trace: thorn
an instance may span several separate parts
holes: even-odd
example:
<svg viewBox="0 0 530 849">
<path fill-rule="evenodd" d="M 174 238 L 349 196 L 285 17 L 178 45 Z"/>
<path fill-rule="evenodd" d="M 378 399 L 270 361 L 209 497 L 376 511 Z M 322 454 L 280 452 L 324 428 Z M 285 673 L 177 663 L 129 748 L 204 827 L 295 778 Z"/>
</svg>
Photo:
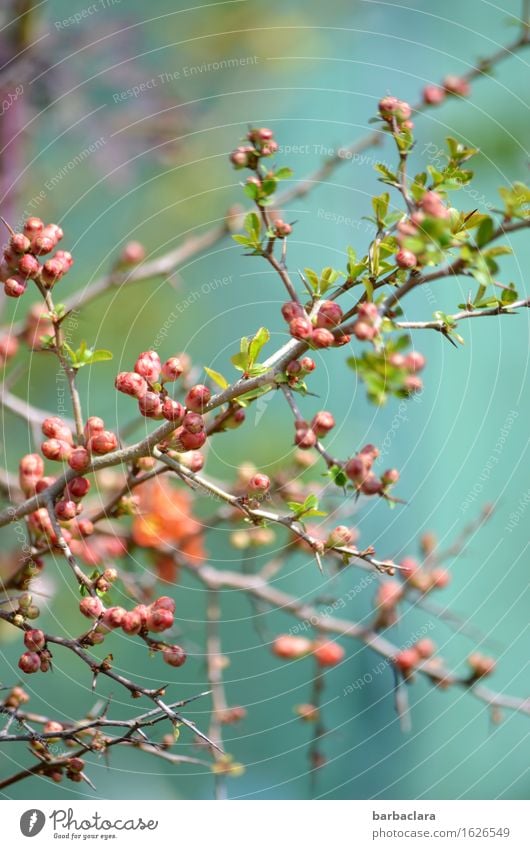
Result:
<svg viewBox="0 0 530 849">
<path fill-rule="evenodd" d="M 15 232 L 9 223 L 1 216 L 0 215 L 0 219 L 3 223 L 7 229 L 11 236 L 15 234 Z"/>
</svg>

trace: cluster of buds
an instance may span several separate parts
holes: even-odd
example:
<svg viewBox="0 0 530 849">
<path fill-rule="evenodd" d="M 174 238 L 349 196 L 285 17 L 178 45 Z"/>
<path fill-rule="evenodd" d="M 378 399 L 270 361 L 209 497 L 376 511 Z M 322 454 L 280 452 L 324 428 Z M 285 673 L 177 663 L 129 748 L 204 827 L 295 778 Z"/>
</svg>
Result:
<svg viewBox="0 0 530 849">
<path fill-rule="evenodd" d="M 420 352 L 412 351 L 405 355 L 396 352 L 391 354 L 388 358 L 388 362 L 393 368 L 398 369 L 403 373 L 403 379 L 402 383 L 403 389 L 408 395 L 421 392 L 423 388 L 423 382 L 417 373 L 424 369 L 426 362 L 425 358 Z"/>
<path fill-rule="evenodd" d="M 379 101 L 378 107 L 380 116 L 391 128 L 399 131 L 403 129 L 411 130 L 414 126 L 411 120 L 412 110 L 410 104 L 393 96 L 386 96 Z"/>
<path fill-rule="evenodd" d="M 394 658 L 394 662 L 396 666 L 405 678 L 410 677 L 414 670 L 422 661 L 432 657 L 436 650 L 434 642 L 428 638 L 422 638 L 413 645 L 400 651 Z"/>
<path fill-rule="evenodd" d="M 82 614 L 89 619 L 97 620 L 97 624 L 87 637 L 87 641 L 93 644 L 101 644 L 109 633 L 120 628 L 126 635 L 133 636 L 140 634 L 146 637 L 149 632 L 158 634 L 171 629 L 174 623 L 175 604 L 174 600 L 167 596 L 161 596 L 149 605 L 138 604 L 132 610 L 128 611 L 118 605 L 106 609 L 98 596 L 87 596 L 81 600 L 79 607 Z M 169 665 L 176 667 L 183 665 L 186 660 L 186 654 L 180 646 L 150 643 L 152 649 L 161 651 L 164 661 Z"/>
<path fill-rule="evenodd" d="M 241 706 L 236 706 L 232 707 L 228 707 L 218 712 L 217 717 L 220 724 L 227 725 L 234 724 L 242 720 L 246 717 L 247 713 L 246 709 Z"/>
<path fill-rule="evenodd" d="M 137 399 L 140 413 L 145 417 L 158 420 L 166 419 L 180 425 L 185 414 L 185 410 L 182 405 L 170 398 L 164 384 L 178 379 L 183 373 L 185 369 L 185 363 L 177 356 L 171 357 L 162 364 L 157 351 L 150 350 L 140 354 L 132 372 L 120 372 L 115 379 L 115 386 L 118 391 Z"/>
<path fill-rule="evenodd" d="M 469 82 L 465 78 L 454 75 L 450 75 L 445 77 L 441 85 L 429 84 L 424 87 L 422 94 L 424 104 L 431 106 L 436 106 L 441 104 L 445 99 L 447 95 L 456 95 L 461 97 L 465 97 L 469 96 L 471 89 Z"/>
<path fill-rule="evenodd" d="M 294 386 L 300 382 L 307 375 L 314 371 L 316 367 L 314 360 L 311 357 L 305 356 L 301 358 L 290 361 L 286 368 L 286 373 L 289 385 Z"/>
<path fill-rule="evenodd" d="M 345 655 L 345 651 L 338 643 L 320 638 L 313 641 L 307 638 L 293 635 L 280 635 L 273 640 L 272 649 L 273 654 L 279 658 L 287 660 L 293 660 L 312 655 L 320 666 L 334 666 L 341 662 Z"/>
<path fill-rule="evenodd" d="M 327 411 L 319 411 L 313 418 L 310 423 L 304 420 L 295 420 L 295 433 L 294 444 L 304 451 L 314 447 L 318 439 L 325 437 L 335 426 L 335 421 L 333 415 Z"/>
<path fill-rule="evenodd" d="M 51 289 L 57 281 L 69 271 L 74 260 L 68 251 L 60 250 L 42 264 L 39 258 L 54 251 L 63 236 L 63 230 L 56 224 L 45 224 L 40 218 L 30 217 L 25 220 L 22 233 L 12 232 L 8 244 L 3 253 L 3 260 L 0 266 L 0 279 L 3 283 L 6 295 L 17 298 L 24 294 L 29 280 L 33 279 L 46 289 Z"/>
<path fill-rule="evenodd" d="M 440 566 L 436 566 L 428 569 L 422 567 L 420 563 L 414 558 L 409 556 L 404 558 L 400 563 L 400 568 L 399 573 L 405 582 L 406 586 L 416 590 L 422 593 L 426 593 L 438 589 L 444 589 L 450 583 L 451 575 L 448 570 Z"/>
<path fill-rule="evenodd" d="M 378 336 L 381 320 L 377 306 L 372 302 L 363 302 L 357 306 L 357 317 L 352 327 L 353 333 L 358 340 L 363 341 L 372 341 Z"/>
<path fill-rule="evenodd" d="M 282 307 L 283 318 L 288 322 L 290 335 L 297 339 L 306 342 L 314 348 L 327 348 L 333 346 L 341 346 L 350 342 L 350 336 L 344 333 L 337 333 L 343 314 L 340 305 L 333 301 L 328 300 L 322 302 L 313 316 L 309 316 L 302 305 L 294 301 L 287 302 Z"/>
<path fill-rule="evenodd" d="M 367 496 L 378 495 L 385 495 L 389 488 L 399 481 L 399 472 L 395 469 L 388 469 L 382 474 L 380 478 L 376 476 L 372 469 L 374 462 L 379 455 L 379 451 L 373 444 L 367 444 L 352 458 L 345 464 L 344 471 L 347 476 L 359 492 Z"/>
<path fill-rule="evenodd" d="M 47 672 L 50 667 L 51 655 L 46 647 L 46 638 L 44 632 L 39 629 L 30 629 L 24 632 L 24 643 L 27 650 L 20 656 L 18 663 L 19 668 L 27 674 L 32 674 L 40 671 Z"/>
<path fill-rule="evenodd" d="M 326 548 L 338 548 L 350 546 L 358 540 L 359 536 L 359 531 L 355 528 L 349 528 L 343 525 L 336 526 L 329 534 L 325 542 Z"/>
<path fill-rule="evenodd" d="M 230 157 L 230 161 L 237 170 L 248 168 L 252 170 L 256 170 L 260 159 L 264 157 L 269 157 L 276 153 L 278 149 L 278 144 L 275 140 L 273 131 L 267 128 L 252 128 L 247 134 L 248 144 L 241 145 L 231 152 Z"/>
<path fill-rule="evenodd" d="M 495 671 L 496 663 L 493 658 L 478 653 L 474 653 L 469 656 L 467 660 L 472 672 L 472 680 L 474 680 L 491 675 Z"/>
</svg>

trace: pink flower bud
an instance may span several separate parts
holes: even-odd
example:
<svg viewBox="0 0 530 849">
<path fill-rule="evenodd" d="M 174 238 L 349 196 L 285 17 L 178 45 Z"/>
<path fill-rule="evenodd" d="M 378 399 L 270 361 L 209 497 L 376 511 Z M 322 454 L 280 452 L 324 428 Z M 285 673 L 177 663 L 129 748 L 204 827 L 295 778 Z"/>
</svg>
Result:
<svg viewBox="0 0 530 849">
<path fill-rule="evenodd" d="M 405 675 L 409 675 L 411 672 L 420 661 L 420 656 L 415 648 L 409 648 L 401 651 L 395 656 L 394 661 L 397 668 Z"/>
<path fill-rule="evenodd" d="M 425 104 L 430 105 L 438 105 L 443 102 L 446 93 L 443 88 L 436 85 L 426 85 L 423 90 L 423 100 Z"/>
<path fill-rule="evenodd" d="M 431 657 L 435 653 L 436 649 L 436 645 L 430 638 L 424 638 L 418 641 L 417 641 L 414 647 L 420 658 L 425 659 Z"/>
<path fill-rule="evenodd" d="M 126 633 L 132 635 L 138 634 L 142 629 L 142 618 L 136 609 L 126 613 L 123 617 L 121 623 L 122 630 Z"/>
<path fill-rule="evenodd" d="M 57 439 L 53 438 L 42 443 L 41 448 L 42 453 L 47 459 L 57 461 L 67 461 L 72 452 L 72 447 L 68 442 L 63 439 Z"/>
<path fill-rule="evenodd" d="M 155 383 L 159 380 L 161 368 L 161 363 L 159 355 L 154 351 L 147 351 L 140 354 L 134 366 L 134 371 L 151 383 Z"/>
<path fill-rule="evenodd" d="M 312 335 L 313 331 L 313 327 L 310 321 L 307 317 L 299 316 L 292 319 L 289 323 L 289 333 L 295 338 L 301 340 L 308 340 Z"/>
<path fill-rule="evenodd" d="M 163 400 L 161 411 L 164 418 L 178 424 L 182 423 L 185 413 L 184 407 L 178 402 L 168 397 Z"/>
<path fill-rule="evenodd" d="M 139 241 L 129 241 L 124 247 L 120 255 L 120 262 L 127 264 L 140 264 L 145 258 L 146 252 L 144 247 Z"/>
<path fill-rule="evenodd" d="M 90 416 L 85 425 L 84 431 L 85 437 L 87 440 L 96 435 L 104 431 L 105 427 L 104 422 L 100 417 L 94 416 Z"/>
<path fill-rule="evenodd" d="M 470 84 L 464 78 L 454 75 L 449 75 L 444 78 L 443 83 L 446 92 L 464 97 L 469 96 L 470 92 Z"/>
<path fill-rule="evenodd" d="M 130 396 L 140 399 L 144 397 L 148 390 L 148 386 L 145 379 L 139 374 L 135 372 L 120 372 L 115 379 L 115 388 L 119 391 Z"/>
<path fill-rule="evenodd" d="M 15 253 L 22 254 L 26 253 L 30 249 L 31 243 L 27 236 L 23 233 L 15 233 L 11 235 L 9 243 L 10 247 Z"/>
<path fill-rule="evenodd" d="M 187 658 L 186 654 L 180 646 L 175 645 L 164 648 L 162 654 L 164 662 L 173 667 L 177 668 L 183 665 Z"/>
<path fill-rule="evenodd" d="M 312 418 L 311 426 L 318 438 L 319 437 L 323 437 L 327 435 L 327 433 L 335 427 L 335 421 L 333 416 L 330 412 L 324 411 L 320 411 Z"/>
<path fill-rule="evenodd" d="M 83 477 L 78 477 L 70 480 L 65 489 L 65 494 L 67 493 L 70 498 L 75 499 L 80 499 L 86 496 L 90 488 L 90 481 Z"/>
<path fill-rule="evenodd" d="M 317 313 L 317 326 L 328 329 L 333 329 L 339 324 L 342 318 L 343 312 L 339 304 L 333 301 L 324 301 L 320 306 Z"/>
<path fill-rule="evenodd" d="M 201 448 L 206 441 L 206 432 L 202 431 L 198 433 L 191 433 L 182 427 L 179 427 L 175 433 L 175 438 L 184 451 L 195 451 Z"/>
<path fill-rule="evenodd" d="M 90 619 L 97 619 L 101 614 L 103 610 L 103 605 L 99 598 L 90 596 L 82 598 L 79 605 L 80 612 L 86 617 Z"/>
<path fill-rule="evenodd" d="M 26 673 L 29 674 L 35 673 L 39 671 L 41 664 L 40 656 L 36 653 L 29 651 L 22 654 L 18 661 L 18 665 L 21 670 Z"/>
<path fill-rule="evenodd" d="M 272 651 L 278 658 L 290 660 L 298 659 L 308 654 L 311 649 L 311 641 L 306 638 L 292 635 L 281 635 L 276 637 L 272 645 Z"/>
<path fill-rule="evenodd" d="M 198 384 L 190 388 L 186 396 L 185 401 L 186 407 L 193 412 L 202 413 L 209 402 L 211 398 L 211 391 L 204 385 Z"/>
<path fill-rule="evenodd" d="M 121 626 L 126 615 L 126 611 L 122 607 L 116 606 L 107 609 L 102 615 L 100 624 L 109 629 L 110 630 L 117 628 Z"/>
<path fill-rule="evenodd" d="M 277 218 L 274 223 L 274 232 L 277 238 L 284 238 L 290 235 L 292 231 L 292 226 L 284 221 L 280 218 Z"/>
<path fill-rule="evenodd" d="M 138 403 L 139 411 L 143 416 L 151 418 L 161 418 L 163 414 L 162 411 L 162 402 L 158 393 L 149 390 L 139 399 Z"/>
<path fill-rule="evenodd" d="M 89 447 L 92 452 L 98 455 L 105 455 L 117 449 L 118 445 L 118 440 L 115 434 L 109 431 L 104 431 L 97 434 L 90 439 Z"/>
<path fill-rule="evenodd" d="M 315 347 L 320 348 L 327 348 L 333 345 L 335 340 L 333 334 L 328 330 L 324 328 L 318 327 L 312 331 L 311 338 L 311 342 Z"/>
<path fill-rule="evenodd" d="M 203 418 L 199 413 L 190 412 L 185 415 L 182 424 L 183 428 L 190 433 L 194 434 L 199 433 L 205 429 L 205 424 Z"/>
<path fill-rule="evenodd" d="M 75 447 L 67 460 L 69 465 L 74 471 L 82 472 L 87 468 L 90 463 L 90 453 L 83 447 Z"/>
<path fill-rule="evenodd" d="M 44 474 L 44 463 L 39 454 L 28 454 L 21 458 L 19 465 L 19 470 L 21 475 L 28 475 L 40 477 Z"/>
<path fill-rule="evenodd" d="M 313 651 L 313 655 L 317 662 L 321 666 L 332 666 L 336 665 L 342 661 L 345 655 L 345 651 L 342 646 L 335 642 L 320 640 L 314 643 Z"/>
<path fill-rule="evenodd" d="M 25 222 L 23 227 L 24 233 L 28 238 L 32 238 L 42 231 L 44 227 L 44 223 L 40 218 L 36 217 L 29 217 Z"/>
<path fill-rule="evenodd" d="M 382 482 L 385 487 L 393 485 L 398 482 L 399 478 L 399 471 L 396 469 L 388 469 L 382 474 L 381 479 Z"/>
<path fill-rule="evenodd" d="M 175 601 L 171 597 L 165 596 L 161 596 L 155 600 L 151 606 L 153 610 L 162 609 L 167 610 L 173 614 L 175 613 L 176 607 Z"/>
<path fill-rule="evenodd" d="M 27 649 L 31 652 L 37 652 L 41 650 L 45 647 L 45 636 L 43 631 L 39 629 L 30 629 L 24 633 L 24 642 Z"/>
<path fill-rule="evenodd" d="M 32 253 L 38 256 L 46 254 L 52 251 L 55 247 L 58 241 L 51 236 L 41 233 L 34 237 L 32 244 Z"/>
<path fill-rule="evenodd" d="M 332 547 L 339 546 L 348 546 L 354 538 L 354 533 L 347 527 L 343 525 L 339 525 L 332 530 L 328 536 L 326 543 L 327 545 Z"/>
<path fill-rule="evenodd" d="M 416 351 L 411 351 L 405 358 L 404 364 L 406 368 L 410 371 L 415 373 L 421 371 L 425 367 L 426 361 L 424 356 L 420 353 Z"/>
<path fill-rule="evenodd" d="M 390 580 L 381 584 L 378 589 L 376 594 L 375 601 L 376 606 L 385 609 L 392 609 L 399 603 L 403 596 L 403 587 L 398 581 Z"/>
<path fill-rule="evenodd" d="M 4 285 L 5 294 L 10 297 L 17 298 L 23 295 L 27 287 L 27 283 L 26 279 L 19 275 L 15 274 L 6 279 Z"/>
<path fill-rule="evenodd" d="M 396 254 L 396 263 L 400 268 L 405 269 L 409 269 L 414 268 L 417 264 L 417 260 L 416 256 L 412 251 L 405 249 L 400 249 Z"/>
<path fill-rule="evenodd" d="M 161 365 L 161 379 L 165 382 L 170 382 L 174 381 L 180 377 L 184 370 L 183 364 L 178 357 L 171 357 Z"/>
<path fill-rule="evenodd" d="M 373 473 L 369 473 L 366 477 L 361 484 L 361 489 L 362 493 L 368 496 L 380 494 L 382 489 L 382 483 Z"/>
<path fill-rule="evenodd" d="M 147 630 L 157 633 L 160 633 L 172 627 L 174 619 L 173 614 L 168 610 L 162 608 L 158 608 L 150 612 L 147 618 Z"/>
<path fill-rule="evenodd" d="M 291 301 L 284 303 L 281 309 L 282 315 L 286 322 L 291 322 L 293 319 L 302 317 L 302 318 L 306 317 L 305 311 L 302 305 L 295 301 Z"/>
<path fill-rule="evenodd" d="M 270 488 L 271 483 L 268 476 L 264 474 L 259 473 L 251 477 L 248 483 L 248 491 L 253 494 L 264 495 Z"/>
<path fill-rule="evenodd" d="M 68 521 L 74 518 L 77 514 L 77 506 L 75 502 L 71 500 L 61 500 L 56 503 L 55 508 L 55 514 L 60 521 Z"/>
</svg>

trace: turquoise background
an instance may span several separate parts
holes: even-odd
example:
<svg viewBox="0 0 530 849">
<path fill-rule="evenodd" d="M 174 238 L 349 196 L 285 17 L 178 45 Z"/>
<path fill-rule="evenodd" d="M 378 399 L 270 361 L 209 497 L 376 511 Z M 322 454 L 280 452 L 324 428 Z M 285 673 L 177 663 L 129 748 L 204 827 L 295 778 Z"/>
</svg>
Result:
<svg viewBox="0 0 530 849">
<path fill-rule="evenodd" d="M 390 92 L 415 102 L 422 86 L 450 72 L 465 72 L 476 57 L 488 55 L 516 35 L 508 19 L 519 12 L 519 3 L 508 1 L 504 12 L 481 0 L 466 3 L 411 0 L 406 6 L 382 2 L 220 2 L 186 10 L 186 3 L 157 0 L 145 6 L 122 0 L 74 25 L 58 28 L 54 23 L 86 7 L 82 0 L 44 3 L 41 20 L 54 66 L 36 83 L 27 170 L 17 183 L 20 211 L 43 189 L 47 195 L 35 213 L 61 222 L 77 263 L 61 287 L 65 297 L 104 273 L 117 249 L 130 238 L 139 238 L 155 256 L 222 218 L 228 206 L 241 200 L 240 175 L 229 168 L 226 156 L 251 123 L 272 126 L 281 145 L 308 147 L 279 157 L 300 179 L 322 162 L 322 154 L 364 135 L 381 94 Z M 402 470 L 399 493 L 408 503 L 390 513 L 385 504 L 369 502 L 357 518 L 363 544 L 373 543 L 381 557 L 415 553 L 418 534 L 432 528 L 445 549 L 487 501 L 497 504 L 494 516 L 452 564 L 453 583 L 435 599 L 473 622 L 486 637 L 480 648 L 500 658 L 492 687 L 518 696 L 528 695 L 528 513 L 511 529 L 509 519 L 528 495 L 528 313 L 519 316 L 468 322 L 461 327 L 466 345 L 457 351 L 435 333 L 419 332 L 413 342 L 428 358 L 425 393 L 406 406 L 406 422 L 395 428 L 398 401 L 374 409 L 339 353 L 320 357 L 313 387 L 321 400 L 303 399 L 303 410 L 331 409 L 342 423 L 329 443 L 335 455 L 345 456 L 366 440 L 379 444 L 391 434 L 385 462 Z M 318 774 L 315 793 L 322 798 L 525 798 L 528 794 L 529 717 L 507 712 L 501 724 L 493 725 L 486 706 L 461 690 L 435 691 L 422 679 L 409 688 L 413 732 L 402 735 L 394 712 L 391 671 L 374 672 L 380 658 L 346 639 L 347 661 L 326 674 L 324 750 L 329 762 Z M 171 283 L 155 279 L 99 299 L 82 314 L 76 336 L 114 350 L 115 360 L 80 378 L 85 410 L 121 424 L 133 416 L 130 402 L 111 388 L 115 373 L 153 343 L 168 312 L 179 313 L 160 354 L 187 349 L 197 362 L 225 371 L 240 336 L 266 324 L 279 344 L 286 337 L 278 309 L 284 298 L 277 281 L 257 259 L 241 257 L 241 249 L 228 239 L 180 268 Z M 247 706 L 247 719 L 225 729 L 225 748 L 247 767 L 244 775 L 228 784 L 232 798 L 309 798 L 306 744 L 313 729 L 295 718 L 292 705 L 310 700 L 311 663 L 281 664 L 267 651 L 252 624 L 248 599 L 226 590 L 223 598 L 223 649 L 232 662 L 225 675 L 229 703 Z M 417 119 L 416 168 L 425 168 L 426 157 L 449 133 L 480 149 L 474 195 L 454 198 L 464 209 L 497 207 L 497 186 L 527 176 L 528 50 L 501 63 L 493 78 L 475 82 L 471 101 L 451 101 Z M 370 196 L 379 190 L 373 164 L 393 157 L 388 144 L 344 165 L 306 199 L 284 212 L 298 221 L 289 249 L 289 267 L 344 265 L 347 244 L 363 253 L 369 237 L 361 217 L 370 213 Z M 97 788 L 33 779 L 7 789 L 7 798 L 211 798 L 212 775 L 194 766 L 177 768 L 131 751 L 113 752 L 109 765 L 95 760 L 88 771 Z M 252 412 L 244 428 L 215 440 L 208 465 L 211 475 L 231 478 L 234 466 L 250 455 L 263 470 L 277 468 L 291 448 L 291 417 L 278 398 L 269 400 L 258 423 Z M 176 592 L 179 624 L 191 657 L 185 668 L 168 672 L 176 699 L 206 688 L 203 648 L 205 594 L 185 571 Z M 92 700 L 89 677 L 73 657 L 57 652 L 55 673 L 34 683 L 33 710 L 82 712 Z M 319 575 L 312 561 L 299 555 L 274 584 L 301 597 L 342 598 L 360 582 L 363 573 L 352 567 L 335 579 Z M 40 620 L 46 628 L 81 628 L 65 564 L 47 567 L 57 598 Z M 452 279 L 406 301 L 407 318 L 428 318 L 435 309 L 453 310 L 467 295 L 468 281 Z M 14 389 L 38 406 L 49 406 L 55 380 L 45 356 L 35 356 Z M 116 635 L 113 646 L 123 672 L 159 682 L 168 669 Z M 461 672 L 473 642 L 436 621 L 432 635 L 449 664 Z M 524 290 L 530 252 L 525 234 L 511 238 L 517 257 L 502 258 L 502 279 Z M 3 416 L 9 468 L 31 444 L 31 435 L 8 413 Z M 430 621 L 425 611 L 409 610 L 389 638 L 403 643 Z M 240 568 L 222 532 L 208 539 L 210 560 L 221 568 Z M 19 647 L 2 628 L 2 683 L 14 684 Z M 372 586 L 357 593 L 339 615 L 370 623 Z M 44 185 L 86 147 L 102 136 L 106 142 L 48 192 Z M 0 774 L 5 776 L 31 760 L 21 749 L 1 747 Z M 259 58 L 244 67 L 187 74 L 185 69 L 242 56 Z M 173 78 L 138 96 L 116 102 L 114 95 L 163 73 Z M 112 693 L 115 715 L 144 709 L 101 681 L 97 693 Z M 258 618 L 272 636 L 294 625 L 289 616 L 273 612 Z M 186 713 L 206 728 L 209 704 L 205 698 Z M 197 753 L 185 729 L 174 752 Z M 500 438 L 504 438 L 492 474 L 480 480 Z M 347 687 L 368 672 L 371 684 L 344 696 Z M 28 306 L 28 295 L 9 310 L 16 322 Z M 327 213 L 352 219 L 343 225 L 324 220 Z M 1 537 L 7 550 L 15 543 L 12 527 Z M 181 306 L 190 291 L 202 293 L 189 307 Z M 231 275 L 226 286 L 214 282 Z"/>
</svg>

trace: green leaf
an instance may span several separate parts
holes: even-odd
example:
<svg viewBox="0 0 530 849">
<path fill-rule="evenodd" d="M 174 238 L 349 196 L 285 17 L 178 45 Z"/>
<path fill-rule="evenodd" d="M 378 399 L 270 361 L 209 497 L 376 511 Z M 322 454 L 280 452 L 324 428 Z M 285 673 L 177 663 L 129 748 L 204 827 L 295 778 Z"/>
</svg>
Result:
<svg viewBox="0 0 530 849">
<path fill-rule="evenodd" d="M 229 383 L 224 376 L 220 373 L 208 367 L 204 367 L 204 370 L 209 377 L 219 386 L 223 389 L 226 389 L 229 385 Z"/>
<path fill-rule="evenodd" d="M 111 351 L 104 349 L 99 349 L 92 352 L 88 359 L 85 358 L 85 364 L 91 364 L 99 362 L 108 361 L 113 360 L 113 355 Z"/>
<path fill-rule="evenodd" d="M 490 241 L 495 229 L 493 219 L 487 216 L 481 223 L 477 231 L 476 238 L 476 243 L 479 248 L 484 246 Z"/>
<path fill-rule="evenodd" d="M 261 227 L 259 218 L 257 214 L 253 212 L 249 212 L 245 217 L 244 222 L 244 226 L 247 231 L 252 238 L 257 241 L 259 239 L 260 231 Z"/>
<path fill-rule="evenodd" d="M 246 371 L 247 366 L 248 362 L 248 354 L 244 352 L 239 352 L 241 353 L 236 354 L 231 357 L 231 362 L 237 369 L 242 371 Z"/>
<path fill-rule="evenodd" d="M 249 343 L 248 350 L 250 364 L 253 365 L 257 359 L 263 347 L 270 339 L 270 333 L 266 327 L 260 327 Z"/>
<path fill-rule="evenodd" d="M 274 175 L 277 180 L 282 180 L 291 178 L 293 175 L 293 170 L 287 167 L 283 167 L 275 171 Z"/>
</svg>

